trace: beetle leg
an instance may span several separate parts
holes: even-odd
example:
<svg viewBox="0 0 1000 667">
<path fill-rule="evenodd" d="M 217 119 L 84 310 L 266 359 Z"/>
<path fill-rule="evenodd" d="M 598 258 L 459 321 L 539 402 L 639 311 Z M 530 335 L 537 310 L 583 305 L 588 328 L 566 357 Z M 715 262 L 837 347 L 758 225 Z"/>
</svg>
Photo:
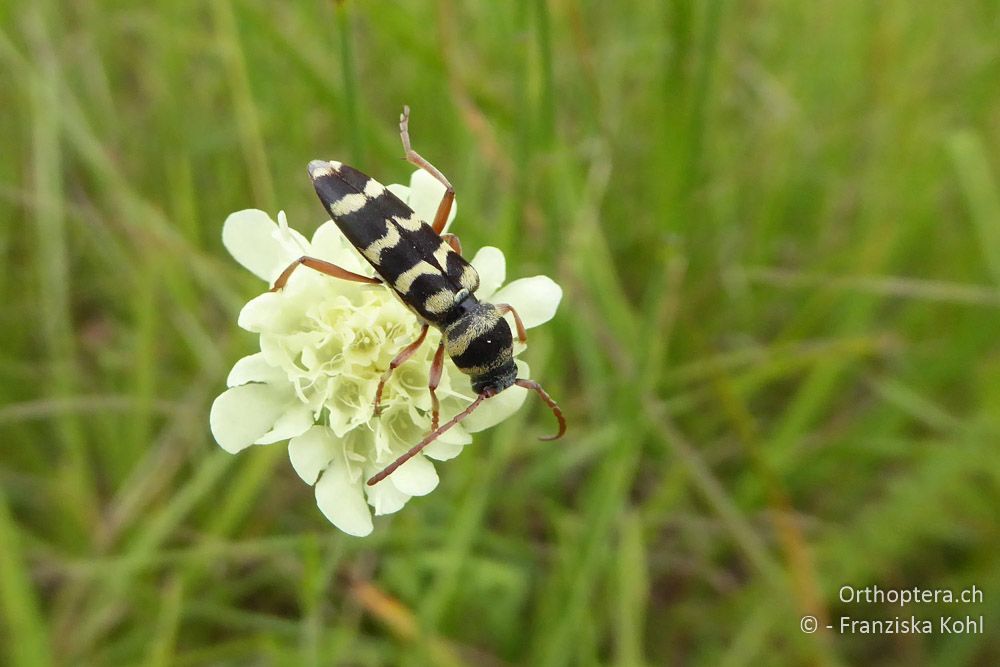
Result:
<svg viewBox="0 0 1000 667">
<path fill-rule="evenodd" d="M 429 384 L 428 386 L 432 403 L 432 420 L 431 431 L 438 429 L 440 406 L 439 401 L 436 395 L 436 389 L 439 385 L 443 369 L 444 353 L 444 339 L 442 338 L 434 356 L 429 375 Z"/>
<path fill-rule="evenodd" d="M 398 353 L 390 363 L 389 367 L 383 374 L 378 385 L 374 402 L 374 413 L 377 417 L 381 412 L 381 408 L 380 404 L 384 386 L 395 369 L 407 361 L 417 350 L 423 342 L 429 329 L 429 325 L 424 324 L 417 339 Z"/>
<path fill-rule="evenodd" d="M 457 235 L 450 233 L 445 233 L 440 236 L 458 255 L 462 256 L 462 245 Z"/>
<path fill-rule="evenodd" d="M 404 106 L 403 112 L 400 117 L 400 133 L 406 160 L 424 170 L 445 186 L 446 191 L 438 207 L 432 226 L 435 234 L 441 234 L 445 226 L 455 198 L 455 190 L 446 177 L 428 161 L 412 149 L 408 130 L 409 106 Z"/>
<path fill-rule="evenodd" d="M 502 316 L 508 313 L 512 314 L 514 318 L 519 341 L 522 343 L 526 343 L 526 331 L 519 315 L 515 309 L 508 304 L 495 304 Z"/>
<path fill-rule="evenodd" d="M 286 284 L 294 270 L 301 265 L 333 277 L 351 281 L 372 284 L 382 284 L 380 279 L 365 276 L 349 271 L 329 262 L 315 258 L 303 256 L 291 263 L 281 274 L 275 282 L 270 291 L 274 292 L 282 289 Z"/>
</svg>

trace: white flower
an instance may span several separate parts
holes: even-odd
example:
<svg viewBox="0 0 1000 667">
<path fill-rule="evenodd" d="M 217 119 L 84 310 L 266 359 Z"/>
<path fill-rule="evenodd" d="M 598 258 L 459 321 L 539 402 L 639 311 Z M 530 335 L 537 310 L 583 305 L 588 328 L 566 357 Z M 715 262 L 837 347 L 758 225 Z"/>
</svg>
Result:
<svg viewBox="0 0 1000 667">
<path fill-rule="evenodd" d="M 239 326 L 259 334 L 260 351 L 237 361 L 229 375 L 226 390 L 213 403 L 209 423 L 219 445 L 233 454 L 250 446 L 288 440 L 291 464 L 305 482 L 314 486 L 318 507 L 333 524 L 350 535 L 365 536 L 373 530 L 369 504 L 377 515 L 396 512 L 413 496 L 426 495 L 439 481 L 431 459 L 442 461 L 457 456 L 473 433 L 497 424 L 515 412 L 525 400 L 527 390 L 514 386 L 483 402 L 479 409 L 381 482 L 370 487 L 363 484 L 431 431 L 431 402 L 427 386 L 430 364 L 442 334 L 432 328 L 419 352 L 393 372 L 383 391 L 382 414 L 375 418 L 373 400 L 379 380 L 393 357 L 420 334 L 421 324 L 387 287 L 339 280 L 300 266 L 281 292 L 266 292 L 249 301 L 239 314 Z M 270 285 L 291 262 L 303 255 L 324 259 L 356 273 L 375 275 L 331 220 L 323 224 L 309 241 L 289 227 L 282 211 L 276 224 L 265 212 L 251 209 L 230 214 L 223 227 L 223 243 L 236 260 Z M 545 275 L 517 280 L 501 288 L 505 278 L 505 257 L 499 249 L 484 246 L 470 261 L 482 279 L 478 299 L 513 305 L 528 329 L 552 319 L 561 297 L 561 288 Z M 409 186 L 387 186 L 425 220 L 432 220 L 444 188 L 424 171 L 416 171 Z M 462 410 L 475 398 L 468 378 L 447 361 L 437 392 L 441 407 L 441 424 Z M 519 377 L 528 378 L 529 367 L 518 360 Z"/>
</svg>

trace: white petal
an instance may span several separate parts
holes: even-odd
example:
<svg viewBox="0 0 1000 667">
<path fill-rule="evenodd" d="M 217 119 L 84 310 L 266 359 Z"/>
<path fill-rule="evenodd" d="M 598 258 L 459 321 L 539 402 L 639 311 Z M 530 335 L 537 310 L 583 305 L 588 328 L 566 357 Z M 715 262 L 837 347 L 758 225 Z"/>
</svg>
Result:
<svg viewBox="0 0 1000 667">
<path fill-rule="evenodd" d="M 470 377 L 462 372 L 452 363 L 445 363 L 445 371 L 444 376 L 447 376 L 448 382 L 441 385 L 438 389 L 439 398 L 454 397 L 463 399 L 463 406 L 475 399 L 476 393 L 472 390 Z"/>
<path fill-rule="evenodd" d="M 401 466 L 389 476 L 388 480 L 400 491 L 410 496 L 423 496 L 434 490 L 438 484 L 439 478 L 433 464 L 422 455 L 417 455 Z"/>
<path fill-rule="evenodd" d="M 368 498 L 368 502 L 374 509 L 374 514 L 377 516 L 394 513 L 404 506 L 411 496 L 400 491 L 397 487 L 385 480 L 384 480 L 371 487 L 366 486 Z M 378 471 L 372 471 L 372 475 Z"/>
<path fill-rule="evenodd" d="M 321 472 L 326 468 L 336 454 L 336 443 L 325 426 L 313 426 L 303 434 L 290 440 L 288 448 L 291 464 L 300 477 L 308 484 L 315 484 Z"/>
<path fill-rule="evenodd" d="M 404 200 L 425 223 L 432 224 L 439 205 L 446 191 L 445 186 L 424 170 L 420 169 L 412 173 L 410 184 L 410 191 L 408 200 Z M 454 219 L 457 213 L 457 201 L 452 205 L 446 226 Z"/>
<path fill-rule="evenodd" d="M 463 421 L 462 425 L 471 433 L 475 433 L 491 427 L 507 419 L 522 406 L 529 391 L 518 386 L 512 386 L 499 394 L 484 401 L 479 408 Z M 526 379 L 530 377 L 530 370 L 524 362 L 517 360 L 518 378 Z"/>
<path fill-rule="evenodd" d="M 256 209 L 247 209 L 230 214 L 225 221 L 222 234 L 223 244 L 234 258 L 243 266 L 262 279 L 269 282 L 276 278 L 280 273 L 293 259 L 273 236 L 277 229 L 277 225 L 266 212 Z"/>
<path fill-rule="evenodd" d="M 370 265 L 363 261 L 358 253 L 349 243 L 335 223 L 327 221 L 318 228 L 313 236 L 309 251 L 310 255 L 336 264 L 347 270 L 368 275 L 373 275 Z"/>
<path fill-rule="evenodd" d="M 348 534 L 360 537 L 366 536 L 372 532 L 373 526 L 371 515 L 365 502 L 360 480 L 356 482 L 350 481 L 345 465 L 334 460 L 316 484 L 315 493 L 318 506 L 326 518 L 338 528 Z"/>
<path fill-rule="evenodd" d="M 483 302 L 489 300 L 505 280 L 505 258 L 503 252 L 496 247 L 486 246 L 479 250 L 470 262 L 480 277 L 480 287 L 475 294 Z"/>
<path fill-rule="evenodd" d="M 472 437 L 462 424 L 460 424 L 453 427 L 440 436 L 436 442 L 441 442 L 462 445 L 468 444 L 472 442 Z"/>
<path fill-rule="evenodd" d="M 394 183 L 386 186 L 387 189 L 404 203 L 408 203 L 410 196 L 410 187 Z"/>
<path fill-rule="evenodd" d="M 245 330 L 258 333 L 262 331 L 283 329 L 281 315 L 282 294 L 274 292 L 265 292 L 250 300 L 243 308 L 238 317 L 238 325 Z"/>
<path fill-rule="evenodd" d="M 259 382 L 277 385 L 287 381 L 287 375 L 283 370 L 268 363 L 261 352 L 240 359 L 236 362 L 227 379 L 227 386 L 233 387 L 253 382 Z"/>
<path fill-rule="evenodd" d="M 287 255 L 293 259 L 300 257 L 308 253 L 309 243 L 302 234 L 288 225 L 286 216 L 283 210 L 278 212 L 278 218 L 277 227 L 271 235 L 275 240 L 284 250 Z"/>
<path fill-rule="evenodd" d="M 547 276 L 536 276 L 517 280 L 507 285 L 494 294 L 490 300 L 493 303 L 505 303 L 511 305 L 518 313 L 525 327 L 531 328 L 549 321 L 554 315 L 562 297 L 562 290 L 560 286 Z M 508 315 L 508 320 L 513 323 L 512 317 Z"/>
<path fill-rule="evenodd" d="M 479 409 L 467 418 L 463 423 L 469 432 L 474 433 L 487 429 L 507 419 L 522 406 L 527 396 L 527 390 L 520 387 L 514 386 L 489 399 L 482 404 Z"/>
<path fill-rule="evenodd" d="M 457 444 L 444 442 L 439 439 L 425 447 L 422 453 L 425 457 L 440 461 L 446 461 L 457 457 L 465 448 L 465 444 Z"/>
<path fill-rule="evenodd" d="M 294 397 L 291 402 L 286 404 L 285 412 L 276 420 L 272 429 L 257 439 L 254 444 L 269 444 L 298 436 L 306 431 L 316 422 L 311 408 L 307 405 L 300 402 Z"/>
<path fill-rule="evenodd" d="M 214 400 L 210 413 L 210 425 L 213 435 L 220 446 L 230 453 L 236 453 L 251 445 L 264 434 L 271 430 L 278 418 L 285 412 L 288 394 L 284 388 L 271 385 L 254 383 L 228 389 Z"/>
<path fill-rule="evenodd" d="M 422 450 L 423 455 L 436 460 L 441 461 L 449 460 L 458 456 L 462 451 L 466 445 L 472 442 L 472 437 L 462 424 L 453 427 L 440 436 L 438 439 L 431 443 Z"/>
</svg>

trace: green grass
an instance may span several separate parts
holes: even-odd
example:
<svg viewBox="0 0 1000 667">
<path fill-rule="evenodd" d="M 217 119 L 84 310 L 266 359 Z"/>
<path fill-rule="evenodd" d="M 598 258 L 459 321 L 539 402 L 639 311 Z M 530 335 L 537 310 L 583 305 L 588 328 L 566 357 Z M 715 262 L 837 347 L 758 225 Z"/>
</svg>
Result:
<svg viewBox="0 0 1000 667">
<path fill-rule="evenodd" d="M 610 665 L 993 664 L 1000 662 L 1000 524 L 1000 90 L 996 3 L 828 2 L 682 2 L 330 3 L 64 3 L 0 3 L 0 303 L 0 663 L 15 665 Z M 232 363 L 257 343 L 235 325 L 237 311 L 260 287 L 221 248 L 221 223 L 232 210 L 260 206 L 308 233 L 324 220 L 304 168 L 314 158 L 339 158 L 391 183 L 407 180 L 395 126 L 402 104 L 410 104 L 415 145 L 456 183 L 461 207 L 456 228 L 468 250 L 495 244 L 508 253 L 508 276 L 551 274 L 566 288 L 557 319 L 534 333 L 528 361 L 571 420 L 565 440 L 538 444 L 552 417 L 535 402 L 446 465 L 438 491 L 377 522 L 371 538 L 349 538 L 327 524 L 279 445 L 228 456 L 212 442 L 206 414 Z M 802 634 L 804 613 L 827 619 L 984 615 L 984 636 Z M 848 605 L 836 598 L 841 585 L 981 589 L 985 600 L 976 605 Z"/>
</svg>

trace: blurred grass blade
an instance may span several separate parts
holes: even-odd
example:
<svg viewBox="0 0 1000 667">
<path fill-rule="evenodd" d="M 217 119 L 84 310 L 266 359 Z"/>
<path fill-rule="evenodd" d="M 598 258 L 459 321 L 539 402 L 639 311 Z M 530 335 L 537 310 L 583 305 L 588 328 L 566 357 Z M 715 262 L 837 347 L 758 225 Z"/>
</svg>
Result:
<svg viewBox="0 0 1000 667">
<path fill-rule="evenodd" d="M 211 5 L 220 49 L 226 66 L 227 78 L 232 87 L 233 106 L 240 135 L 244 157 L 254 191 L 254 201 L 266 210 L 274 210 L 275 198 L 273 181 L 268 163 L 266 146 L 262 134 L 258 108 L 253 97 L 246 59 L 233 7 L 229 0 L 214 0 Z"/>
<path fill-rule="evenodd" d="M 26 560 L 21 549 L 22 541 L 18 526 L 11 515 L 3 489 L 0 487 L 0 558 L 0 610 L 9 640 L 0 649 L 0 655 L 6 655 L 12 667 L 35 667 L 52 664 L 45 621 L 42 615 Z"/>
<path fill-rule="evenodd" d="M 1000 193 L 995 175 L 992 172 L 986 150 L 979 136 L 971 131 L 964 131 L 953 134 L 948 144 L 960 184 L 965 195 L 972 220 L 978 235 L 979 245 L 989 270 L 996 284 L 1000 287 Z"/>
<path fill-rule="evenodd" d="M 648 565 L 640 518 L 634 511 L 623 514 L 618 537 L 617 574 L 617 630 L 615 636 L 616 664 L 622 667 L 640 667 L 646 663 L 644 655 L 646 624 L 645 612 L 649 599 Z"/>
</svg>

